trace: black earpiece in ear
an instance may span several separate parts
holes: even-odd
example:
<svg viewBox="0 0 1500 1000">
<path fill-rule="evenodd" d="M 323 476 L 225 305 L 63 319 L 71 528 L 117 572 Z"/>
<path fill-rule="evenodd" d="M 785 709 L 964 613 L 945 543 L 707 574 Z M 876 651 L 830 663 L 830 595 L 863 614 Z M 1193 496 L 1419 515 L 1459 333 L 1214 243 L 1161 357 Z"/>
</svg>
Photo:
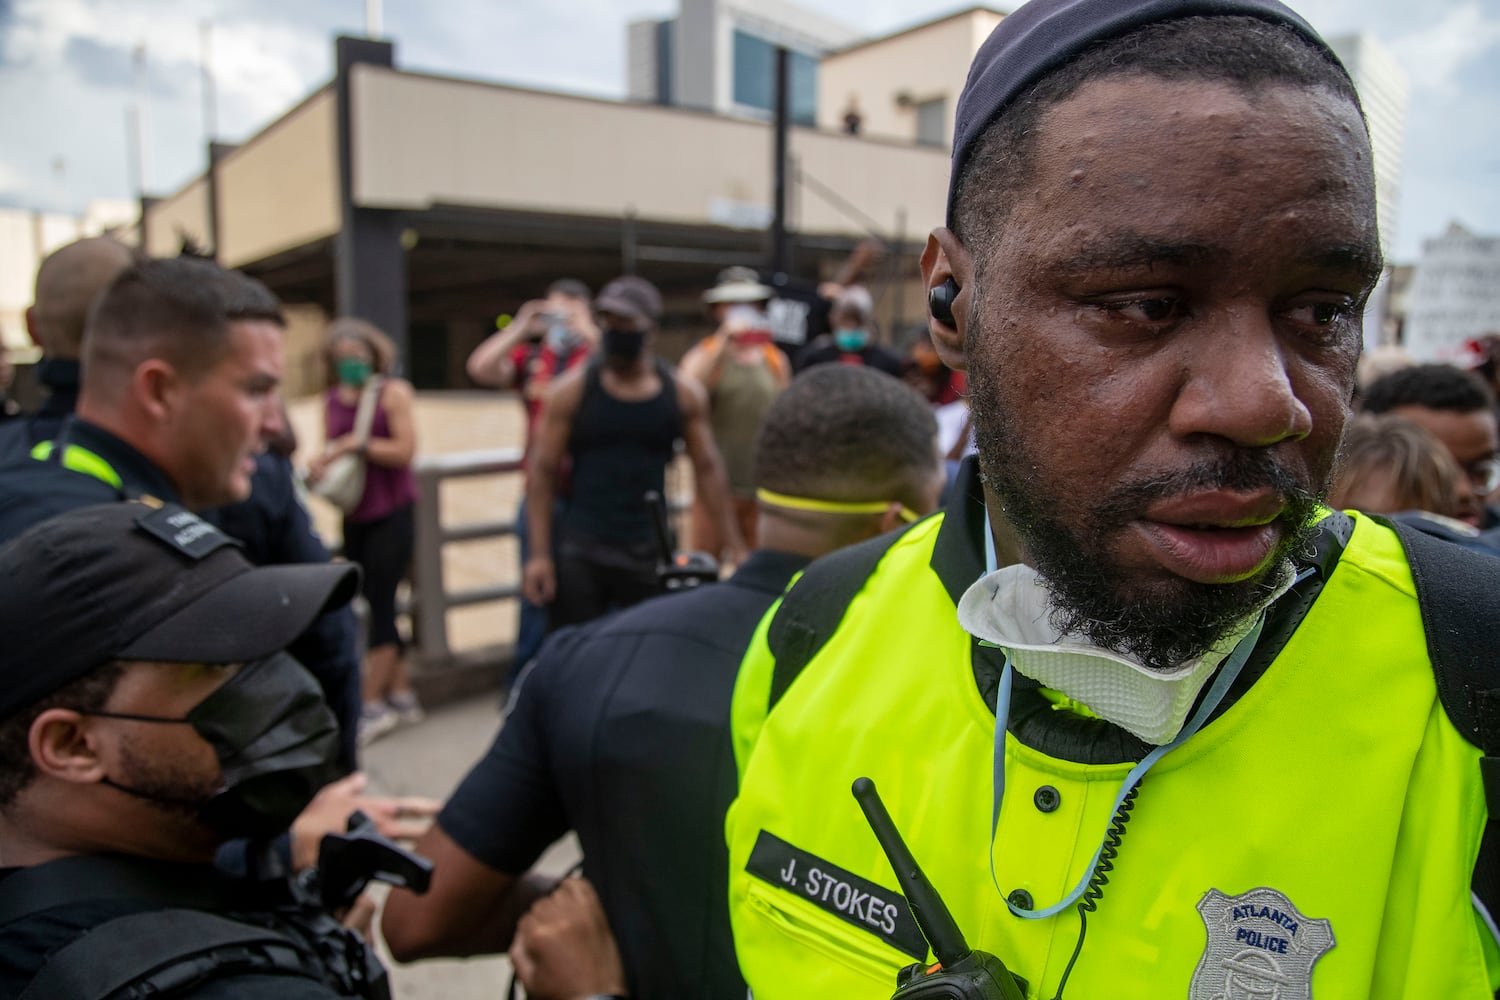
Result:
<svg viewBox="0 0 1500 1000">
<path fill-rule="evenodd" d="M 941 284 L 933 288 L 929 292 L 928 304 L 930 315 L 939 322 L 950 327 L 955 327 L 956 323 L 953 314 L 953 304 L 959 293 L 959 287 L 951 276 Z"/>
</svg>

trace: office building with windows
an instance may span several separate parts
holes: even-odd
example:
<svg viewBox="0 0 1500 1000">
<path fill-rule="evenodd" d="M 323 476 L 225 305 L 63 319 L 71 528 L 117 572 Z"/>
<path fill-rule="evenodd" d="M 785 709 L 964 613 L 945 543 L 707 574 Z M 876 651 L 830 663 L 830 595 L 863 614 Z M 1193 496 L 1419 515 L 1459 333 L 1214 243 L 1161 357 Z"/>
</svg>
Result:
<svg viewBox="0 0 1500 1000">
<path fill-rule="evenodd" d="M 1329 43 L 1349 71 L 1360 97 L 1370 130 L 1377 186 L 1377 210 L 1382 243 L 1388 254 L 1395 245 L 1404 140 L 1404 126 L 1409 90 L 1408 77 L 1392 54 L 1371 33 L 1330 37 Z"/>
<path fill-rule="evenodd" d="M 860 31 L 792 4 L 768 0 L 682 0 L 676 19 L 635 21 L 627 28 L 627 95 L 629 99 L 748 117 L 769 117 L 773 111 L 775 50 L 784 46 L 790 51 L 791 118 L 795 123 L 811 126 L 817 122 L 819 109 L 819 61 L 826 53 L 852 44 L 860 38 Z"/>
</svg>

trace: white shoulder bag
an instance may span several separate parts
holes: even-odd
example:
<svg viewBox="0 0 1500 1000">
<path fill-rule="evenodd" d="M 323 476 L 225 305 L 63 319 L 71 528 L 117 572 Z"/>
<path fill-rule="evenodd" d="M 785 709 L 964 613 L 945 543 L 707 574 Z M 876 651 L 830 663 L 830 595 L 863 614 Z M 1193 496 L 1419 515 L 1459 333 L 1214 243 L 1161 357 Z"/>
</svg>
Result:
<svg viewBox="0 0 1500 1000">
<path fill-rule="evenodd" d="M 364 494 L 367 459 L 364 452 L 370 437 L 382 377 L 372 375 L 367 381 L 360 398 L 353 428 L 358 444 L 357 448 L 338 457 L 328 464 L 323 475 L 310 489 L 313 493 L 331 502 L 346 514 L 351 513 L 358 507 Z"/>
</svg>

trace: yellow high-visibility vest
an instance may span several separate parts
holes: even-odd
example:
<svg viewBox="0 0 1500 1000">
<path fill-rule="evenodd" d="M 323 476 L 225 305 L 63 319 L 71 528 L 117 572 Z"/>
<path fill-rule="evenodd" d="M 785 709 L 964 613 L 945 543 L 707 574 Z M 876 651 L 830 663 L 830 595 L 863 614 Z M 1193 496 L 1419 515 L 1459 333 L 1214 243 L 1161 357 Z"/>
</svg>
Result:
<svg viewBox="0 0 1500 1000">
<path fill-rule="evenodd" d="M 1439 700 L 1410 571 L 1396 534 L 1358 516 L 1352 538 L 1308 614 L 1262 676 L 1230 708 L 1155 766 L 1143 781 L 1063 995 L 1078 1000 L 1227 1000 L 1238 997 L 1492 1000 L 1500 975 L 1500 956 L 1471 899 L 1470 884 L 1487 813 L 1476 748 L 1455 729 Z M 1014 916 L 1004 900 L 1020 890 L 1039 908 L 1055 903 L 1088 874 L 1129 764 L 1087 765 L 1048 756 L 1007 736 L 1005 795 L 995 837 L 991 837 L 994 714 L 980 696 L 952 599 L 930 565 L 941 517 L 910 529 L 889 549 L 830 637 L 767 715 L 773 663 L 764 621 L 741 669 L 732 715 L 742 789 L 725 822 L 730 852 L 730 905 L 738 958 L 756 1000 L 890 997 L 900 967 L 928 957 L 888 863 L 849 791 L 855 777 L 871 776 L 913 853 L 951 909 L 970 946 L 993 953 L 1028 983 L 1027 998 L 1052 999 L 1081 935 L 1076 907 L 1040 921 Z"/>
</svg>

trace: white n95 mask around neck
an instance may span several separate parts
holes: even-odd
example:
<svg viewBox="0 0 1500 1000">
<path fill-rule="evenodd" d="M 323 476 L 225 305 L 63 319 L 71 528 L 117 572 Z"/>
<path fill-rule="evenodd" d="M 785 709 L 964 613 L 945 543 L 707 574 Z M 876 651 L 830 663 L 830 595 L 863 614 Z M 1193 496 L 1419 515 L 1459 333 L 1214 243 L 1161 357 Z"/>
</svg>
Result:
<svg viewBox="0 0 1500 1000">
<path fill-rule="evenodd" d="M 1132 657 L 1099 647 L 1078 634 L 1062 634 L 1051 624 L 1051 597 L 1040 575 L 1028 565 L 1016 564 L 988 573 L 969 587 L 958 604 L 958 621 L 969 634 L 1004 649 L 1014 670 L 1086 706 L 1092 712 L 1150 744 L 1162 746 L 1179 734 L 1204 684 L 1254 626 L 1262 611 L 1291 587 L 1297 578 L 1290 563 L 1283 565 L 1276 584 L 1264 602 L 1199 657 L 1166 671 L 1151 670 Z"/>
</svg>

